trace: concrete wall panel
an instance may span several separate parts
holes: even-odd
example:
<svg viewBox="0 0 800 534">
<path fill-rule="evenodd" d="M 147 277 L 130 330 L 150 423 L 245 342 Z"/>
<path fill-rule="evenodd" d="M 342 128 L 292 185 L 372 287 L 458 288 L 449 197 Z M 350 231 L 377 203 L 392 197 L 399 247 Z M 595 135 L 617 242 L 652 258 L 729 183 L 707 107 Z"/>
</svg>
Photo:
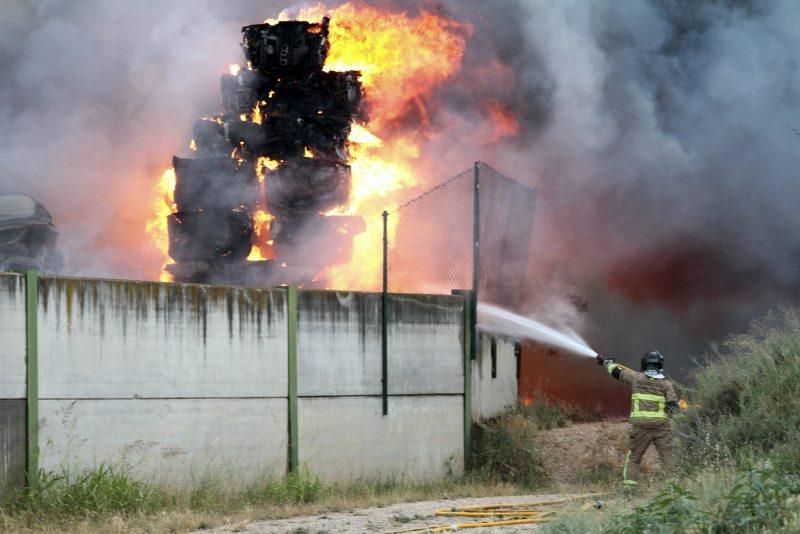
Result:
<svg viewBox="0 0 800 534">
<path fill-rule="evenodd" d="M 98 400 L 40 400 L 40 466 L 47 470 L 58 470 L 65 465 L 74 468 L 94 467 L 102 463 L 131 466 L 137 475 L 160 483 L 180 485 L 208 474 L 245 483 L 263 475 L 283 475 L 286 469 L 287 457 L 287 399 L 227 399 L 113 400 Z"/>
<path fill-rule="evenodd" d="M 492 335 L 481 333 L 475 359 L 472 363 L 472 415 L 474 421 L 492 417 L 509 407 L 515 406 L 518 400 L 518 390 L 516 372 L 516 359 L 514 350 L 515 340 L 502 337 L 496 337 L 496 377 L 492 379 L 491 345 Z"/>
<path fill-rule="evenodd" d="M 26 479 L 26 444 L 25 440 L 26 432 L 26 402 L 22 400 L 0 400 L 0 503 L 15 489 L 23 487 Z"/>
<path fill-rule="evenodd" d="M 463 394 L 463 311 L 464 301 L 462 297 L 435 295 L 390 295 L 388 310 L 389 324 L 388 334 L 389 378 L 389 394 Z"/>
<path fill-rule="evenodd" d="M 285 292 L 281 290 L 264 290 L 215 286 L 185 285 L 126 281 L 41 278 L 40 286 L 39 326 L 40 392 L 41 398 L 73 398 L 277 397 L 287 395 L 287 385 Z"/>
<path fill-rule="evenodd" d="M 337 395 L 376 395 L 382 392 L 381 379 L 380 294 L 369 293 L 320 291 L 299 291 L 298 296 L 298 390 L 300 396 Z"/>
<path fill-rule="evenodd" d="M 311 471 L 330 481 L 342 481 L 405 476 L 418 480 L 439 479 L 452 472 L 457 475 L 463 473 L 463 398 L 459 396 L 404 396 L 390 398 L 389 416 L 382 416 L 381 397 L 299 398 L 299 453 L 301 463 L 306 463 Z"/>
<path fill-rule="evenodd" d="M 0 399 L 20 399 L 25 397 L 26 385 L 26 322 L 25 284 L 23 275 L 3 273 L 0 276 Z"/>
</svg>

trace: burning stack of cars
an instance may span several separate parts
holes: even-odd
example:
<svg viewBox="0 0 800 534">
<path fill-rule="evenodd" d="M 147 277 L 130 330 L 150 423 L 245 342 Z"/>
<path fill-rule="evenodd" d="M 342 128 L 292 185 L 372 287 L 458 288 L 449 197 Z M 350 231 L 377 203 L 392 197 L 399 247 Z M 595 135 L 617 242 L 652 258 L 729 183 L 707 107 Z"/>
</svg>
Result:
<svg viewBox="0 0 800 534">
<path fill-rule="evenodd" d="M 221 78 L 223 113 L 195 121 L 193 132 L 197 158 L 173 158 L 176 180 L 174 199 L 177 211 L 169 216 L 169 253 L 175 262 L 166 267 L 177 281 L 242 283 L 260 285 L 309 282 L 324 266 L 349 260 L 352 236 L 360 231 L 361 221 L 354 217 L 324 215 L 348 201 L 351 178 L 346 146 L 353 120 L 366 120 L 359 71 L 327 72 L 322 70 L 329 50 L 328 17 L 320 23 L 289 21 L 244 26 L 242 47 L 249 67 Z M 247 261 L 256 240 L 254 216 L 258 209 L 270 213 L 269 242 L 276 260 Z"/>
</svg>

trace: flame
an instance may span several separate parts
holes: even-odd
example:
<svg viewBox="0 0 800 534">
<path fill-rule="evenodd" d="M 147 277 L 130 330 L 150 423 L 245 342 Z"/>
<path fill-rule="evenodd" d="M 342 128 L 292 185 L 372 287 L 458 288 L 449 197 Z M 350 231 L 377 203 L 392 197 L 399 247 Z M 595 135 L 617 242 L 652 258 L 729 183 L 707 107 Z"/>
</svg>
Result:
<svg viewBox="0 0 800 534">
<path fill-rule="evenodd" d="M 471 26 L 425 11 L 414 17 L 404 13 L 391 13 L 373 7 L 348 2 L 329 11 L 323 4 L 300 10 L 295 19 L 318 23 L 325 14 L 331 17 L 329 29 L 330 50 L 325 65 L 327 71 L 359 70 L 362 74 L 362 82 L 368 93 L 371 107 L 371 125 L 378 129 L 399 116 L 418 99 L 428 95 L 444 80 L 450 77 L 459 69 L 467 39 L 472 31 Z M 270 23 L 293 18 L 289 10 L 285 10 L 275 19 L 267 19 Z"/>
<path fill-rule="evenodd" d="M 257 159 L 256 168 L 256 172 L 259 183 L 262 185 L 265 183 L 266 175 L 268 171 L 272 171 L 278 168 L 280 162 L 265 157 L 261 157 Z"/>
<path fill-rule="evenodd" d="M 516 118 L 497 101 L 491 101 L 486 104 L 486 112 L 491 119 L 493 124 L 493 130 L 485 141 L 491 143 L 495 142 L 505 137 L 513 137 L 519 134 L 520 126 Z"/>
<path fill-rule="evenodd" d="M 330 267 L 315 279 L 325 280 L 330 287 L 353 289 L 377 289 L 380 284 L 382 226 L 381 211 L 396 209 L 402 192 L 419 184 L 421 179 L 413 168 L 420 155 L 419 144 L 425 138 L 428 113 L 426 105 L 433 91 L 459 70 L 471 26 L 423 10 L 416 16 L 385 11 L 369 6 L 347 2 L 329 11 L 322 3 L 294 14 L 285 11 L 267 23 L 293 19 L 319 22 L 324 15 L 331 15 L 329 39 L 331 47 L 325 66 L 326 71 L 360 70 L 370 119 L 369 124 L 353 124 L 348 140 L 348 159 L 352 172 L 351 194 L 347 204 L 326 214 L 361 216 L 366 224 L 366 231 L 354 237 L 352 258 L 348 263 Z M 172 174 L 172 185 L 165 185 L 163 175 L 158 187 L 158 202 L 148 229 L 159 249 L 166 255 L 168 244 L 166 217 L 173 210 L 171 192 L 174 185 L 174 170 Z M 255 216 L 256 242 L 249 259 L 275 258 L 268 232 L 272 217 L 261 208 Z M 268 171 L 277 168 L 278 162 L 261 157 L 257 162 L 258 178 L 263 187 Z M 239 119 L 262 123 L 260 103 L 247 115 L 242 115 Z M 397 128 L 399 119 L 411 116 L 416 122 L 414 131 Z M 390 243 L 398 219 L 390 216 L 389 234 Z M 232 63 L 229 71 L 236 76 L 242 67 Z M 232 157 L 238 158 L 238 150 L 233 150 Z M 312 153 L 305 151 L 305 157 L 313 157 Z M 208 117 L 219 122 L 220 117 Z"/>
<path fill-rule="evenodd" d="M 325 274 L 329 287 L 368 290 L 380 287 L 382 228 L 381 211 L 396 209 L 398 193 L 419 184 L 420 178 L 414 170 L 414 164 L 419 156 L 420 135 L 416 132 L 407 135 L 390 131 L 392 123 L 410 112 L 417 112 L 424 122 L 427 116 L 425 101 L 432 91 L 459 69 L 471 27 L 423 10 L 418 16 L 382 11 L 376 8 L 359 4 L 347 3 L 328 11 L 323 4 L 302 10 L 293 18 L 287 10 L 281 13 L 277 20 L 298 19 L 317 23 L 325 14 L 330 16 L 329 38 L 331 47 L 325 66 L 328 71 L 360 70 L 370 115 L 369 124 L 354 124 L 348 139 L 349 162 L 352 172 L 351 194 L 347 205 L 331 211 L 326 215 L 360 215 L 366 223 L 366 231 L 354 237 L 352 258 L 347 264 L 330 266 Z M 388 236 L 391 243 L 398 220 L 397 216 L 389 218 Z"/>
<path fill-rule="evenodd" d="M 261 260 L 274 259 L 275 255 L 272 249 L 272 242 L 269 238 L 269 230 L 270 224 L 274 217 L 263 209 L 258 209 L 255 213 L 253 218 L 254 224 L 254 230 L 256 237 L 256 241 L 246 261 L 257 261 Z"/>
<path fill-rule="evenodd" d="M 239 71 L 241 70 L 241 66 L 238 64 L 230 64 L 229 66 L 229 70 L 230 74 L 234 76 L 238 75 Z"/>
<path fill-rule="evenodd" d="M 153 206 L 153 216 L 146 222 L 146 233 L 150 236 L 155 247 L 162 253 L 169 264 L 169 258 L 168 254 L 169 246 L 169 240 L 167 222 L 168 216 L 176 210 L 173 194 L 176 182 L 176 177 L 174 168 L 170 167 L 163 172 L 160 179 L 154 188 L 156 194 Z M 163 269 L 160 275 L 160 281 L 171 281 L 173 277 Z"/>
</svg>

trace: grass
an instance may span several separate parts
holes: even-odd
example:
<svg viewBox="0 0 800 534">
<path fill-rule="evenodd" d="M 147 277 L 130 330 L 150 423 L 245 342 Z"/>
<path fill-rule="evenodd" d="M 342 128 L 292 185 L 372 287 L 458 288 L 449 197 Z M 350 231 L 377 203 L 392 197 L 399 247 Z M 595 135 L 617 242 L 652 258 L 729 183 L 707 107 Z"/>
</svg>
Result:
<svg viewBox="0 0 800 534">
<path fill-rule="evenodd" d="M 264 480 L 241 487 L 232 487 L 229 483 L 211 476 L 199 478 L 189 490 L 179 490 L 159 487 L 137 480 L 126 471 L 104 465 L 93 470 L 78 474 L 68 472 L 54 473 L 41 472 L 40 484 L 14 496 L 0 509 L 0 532 L 179 532 L 260 519 L 276 519 L 382 505 L 405 501 L 512 494 L 521 490 L 516 485 L 472 479 L 451 479 L 439 482 L 424 482 L 402 479 L 388 479 L 377 481 L 358 481 L 347 484 L 331 484 L 323 482 L 306 468 L 285 478 Z"/>
<path fill-rule="evenodd" d="M 700 407 L 693 410 L 679 423 L 679 431 L 684 438 L 685 464 L 691 468 L 731 462 L 738 467 L 749 468 L 755 460 L 767 455 L 784 467 L 796 471 L 800 471 L 800 314 L 795 308 L 783 308 L 754 323 L 748 333 L 729 338 L 695 374 L 695 390 L 692 401 Z"/>
</svg>

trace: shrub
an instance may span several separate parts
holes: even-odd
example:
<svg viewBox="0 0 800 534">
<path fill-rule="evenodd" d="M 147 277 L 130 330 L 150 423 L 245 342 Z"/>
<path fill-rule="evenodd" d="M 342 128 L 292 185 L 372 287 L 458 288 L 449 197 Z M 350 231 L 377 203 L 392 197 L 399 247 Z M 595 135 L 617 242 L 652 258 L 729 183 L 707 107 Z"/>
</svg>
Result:
<svg viewBox="0 0 800 534">
<path fill-rule="evenodd" d="M 548 482 L 549 478 L 535 443 L 536 436 L 542 425 L 542 419 L 530 417 L 532 413 L 542 416 L 542 411 L 532 412 L 525 408 L 517 408 L 506 412 L 495 418 L 479 423 L 475 450 L 473 476 L 484 480 L 506 482 L 520 485 L 526 488 L 540 487 Z M 549 413 L 545 412 L 547 417 L 547 425 L 553 423 Z"/>
<path fill-rule="evenodd" d="M 673 483 L 644 505 L 638 507 L 630 514 L 618 516 L 605 528 L 606 532 L 622 534 L 690 532 L 737 533 L 755 533 L 781 531 L 791 531 L 800 493 L 800 476 L 777 470 L 771 463 L 736 474 L 732 477 L 717 476 L 715 483 L 720 491 L 720 497 L 716 498 L 717 491 L 710 492 L 713 498 L 706 498 L 679 485 Z"/>
</svg>

